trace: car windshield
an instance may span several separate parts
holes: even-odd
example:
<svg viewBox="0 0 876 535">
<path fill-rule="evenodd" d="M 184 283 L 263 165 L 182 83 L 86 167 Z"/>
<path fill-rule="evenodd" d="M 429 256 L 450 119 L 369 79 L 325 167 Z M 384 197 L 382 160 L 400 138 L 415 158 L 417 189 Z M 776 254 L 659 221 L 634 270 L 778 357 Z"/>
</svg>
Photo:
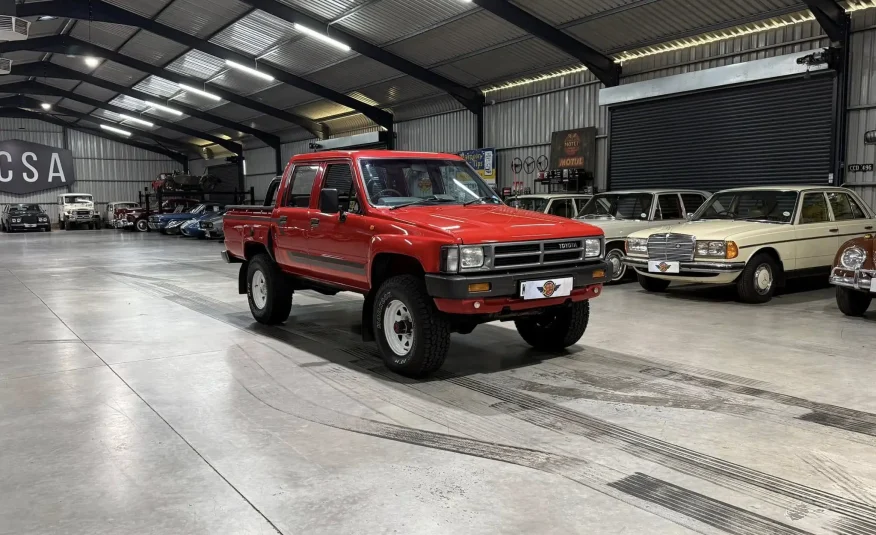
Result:
<svg viewBox="0 0 876 535">
<path fill-rule="evenodd" d="M 39 205 L 35 204 L 19 204 L 10 206 L 10 211 L 41 211 Z"/>
<path fill-rule="evenodd" d="M 794 191 L 768 190 L 741 190 L 715 193 L 697 212 L 691 220 L 739 220 L 778 223 L 791 223 L 797 202 L 798 193 Z"/>
<path fill-rule="evenodd" d="M 492 204 L 503 204 L 495 193 L 464 161 L 431 159 L 365 159 L 361 161 L 362 174 L 369 201 L 376 206 L 399 206 L 411 204 L 463 204 L 481 201 Z"/>
<path fill-rule="evenodd" d="M 648 220 L 654 195 L 650 193 L 625 193 L 621 194 L 605 193 L 592 197 L 579 212 L 577 217 L 585 219 L 629 219 Z"/>
<path fill-rule="evenodd" d="M 544 212 L 550 199 L 545 198 L 531 197 L 529 198 L 516 198 L 508 200 L 508 205 L 515 208 L 538 212 Z"/>
<path fill-rule="evenodd" d="M 73 203 L 81 203 L 92 202 L 92 196 L 88 195 L 77 195 L 71 196 L 64 197 L 64 202 L 68 204 Z"/>
</svg>

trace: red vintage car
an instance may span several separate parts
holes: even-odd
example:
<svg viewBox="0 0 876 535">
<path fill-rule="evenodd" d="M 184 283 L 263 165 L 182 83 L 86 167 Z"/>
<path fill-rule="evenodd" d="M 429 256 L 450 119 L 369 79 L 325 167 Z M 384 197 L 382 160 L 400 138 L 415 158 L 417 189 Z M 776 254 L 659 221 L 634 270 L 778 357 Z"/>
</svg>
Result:
<svg viewBox="0 0 876 535">
<path fill-rule="evenodd" d="M 851 239 L 842 245 L 836 255 L 833 268 L 831 273 L 830 282 L 836 286 L 836 298 L 839 309 L 845 314 L 851 316 L 859 316 L 864 315 L 870 306 L 874 295 L 876 295 L 876 235 Z"/>
</svg>

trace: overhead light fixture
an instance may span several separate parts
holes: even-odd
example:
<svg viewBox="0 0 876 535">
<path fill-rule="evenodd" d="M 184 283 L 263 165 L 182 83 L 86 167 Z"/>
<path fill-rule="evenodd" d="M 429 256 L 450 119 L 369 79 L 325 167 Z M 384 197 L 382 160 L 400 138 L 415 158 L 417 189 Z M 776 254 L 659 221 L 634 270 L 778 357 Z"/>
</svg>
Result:
<svg viewBox="0 0 876 535">
<path fill-rule="evenodd" d="M 98 66 L 100 62 L 98 58 L 90 56 L 88 56 L 83 59 L 86 65 L 91 68 L 94 68 Z"/>
<path fill-rule="evenodd" d="M 37 21 L 49 21 L 54 20 L 58 17 L 54 16 L 51 16 L 45 15 L 43 16 L 39 16 L 37 19 Z"/>
<path fill-rule="evenodd" d="M 317 31 L 297 23 L 295 23 L 294 28 L 299 31 L 324 42 L 344 51 L 350 51 L 351 47 L 326 35 Z"/>
<path fill-rule="evenodd" d="M 237 69 L 252 75 L 263 79 L 269 81 L 273 81 L 274 77 L 270 75 L 265 73 L 241 64 L 230 60 L 226 60 L 226 65 L 235 69 Z"/>
<path fill-rule="evenodd" d="M 99 126 L 104 130 L 119 134 L 128 137 L 129 137 L 133 134 L 131 132 L 110 126 L 102 124 Z"/>
<path fill-rule="evenodd" d="M 220 101 L 221 97 L 217 95 L 208 92 L 182 83 L 176 84 L 182 89 L 187 92 L 191 92 L 196 94 L 216 101 Z"/>
<path fill-rule="evenodd" d="M 144 101 L 149 106 L 155 108 L 159 110 L 179 116 L 184 114 L 180 111 L 160 104 L 150 101 Z"/>
<path fill-rule="evenodd" d="M 45 103 L 41 103 L 41 106 L 43 110 L 47 111 L 51 110 L 52 106 L 51 104 L 47 103 L 43 102 Z"/>
<path fill-rule="evenodd" d="M 132 122 L 143 125 L 149 127 L 153 127 L 154 125 L 152 122 L 146 121 L 138 118 L 123 114 L 119 114 L 121 118 L 127 121 Z"/>
</svg>

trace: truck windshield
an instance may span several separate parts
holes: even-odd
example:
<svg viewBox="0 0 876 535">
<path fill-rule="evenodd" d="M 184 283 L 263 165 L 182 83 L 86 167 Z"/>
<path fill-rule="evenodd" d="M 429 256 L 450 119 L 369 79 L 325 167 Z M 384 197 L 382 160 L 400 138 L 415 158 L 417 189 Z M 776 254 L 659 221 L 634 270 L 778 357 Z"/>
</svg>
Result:
<svg viewBox="0 0 876 535">
<path fill-rule="evenodd" d="M 508 200 L 509 206 L 520 209 L 538 212 L 544 212 L 550 199 L 544 198 L 515 198 Z"/>
<path fill-rule="evenodd" d="M 92 202 L 92 197 L 89 195 L 78 195 L 74 196 L 70 196 L 64 197 L 64 202 L 68 204 L 77 203 L 83 203 Z"/>
<path fill-rule="evenodd" d="M 413 203 L 420 204 L 462 204 L 481 200 L 486 203 L 495 204 L 503 204 L 495 193 L 464 161 L 430 159 L 366 159 L 361 162 L 362 175 L 370 202 L 376 206 L 399 206 Z"/>
<path fill-rule="evenodd" d="M 652 193 L 630 193 L 618 194 L 606 193 L 596 195 L 588 201 L 580 211 L 577 217 L 585 219 L 648 219 L 650 213 L 653 197 Z"/>
<path fill-rule="evenodd" d="M 791 223 L 797 202 L 797 192 L 776 190 L 738 190 L 716 193 L 697 211 L 691 220 L 742 220 L 779 223 Z"/>
</svg>

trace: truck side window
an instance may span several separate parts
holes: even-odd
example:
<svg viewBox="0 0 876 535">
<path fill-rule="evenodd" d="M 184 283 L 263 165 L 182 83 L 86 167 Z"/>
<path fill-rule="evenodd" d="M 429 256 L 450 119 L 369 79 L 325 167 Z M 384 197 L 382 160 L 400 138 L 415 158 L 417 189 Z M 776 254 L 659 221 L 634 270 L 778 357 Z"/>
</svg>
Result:
<svg viewBox="0 0 876 535">
<path fill-rule="evenodd" d="M 323 189 L 337 189 L 339 196 L 339 205 L 343 211 L 352 212 L 358 212 L 359 206 L 355 194 L 353 177 L 351 169 L 348 164 L 330 164 L 327 167 L 322 186 Z"/>
<path fill-rule="evenodd" d="M 314 182 L 319 169 L 319 165 L 302 165 L 295 167 L 291 180 L 292 181 L 290 191 L 286 203 L 288 207 L 298 207 L 305 208 L 309 207 L 311 194 Z"/>
</svg>

